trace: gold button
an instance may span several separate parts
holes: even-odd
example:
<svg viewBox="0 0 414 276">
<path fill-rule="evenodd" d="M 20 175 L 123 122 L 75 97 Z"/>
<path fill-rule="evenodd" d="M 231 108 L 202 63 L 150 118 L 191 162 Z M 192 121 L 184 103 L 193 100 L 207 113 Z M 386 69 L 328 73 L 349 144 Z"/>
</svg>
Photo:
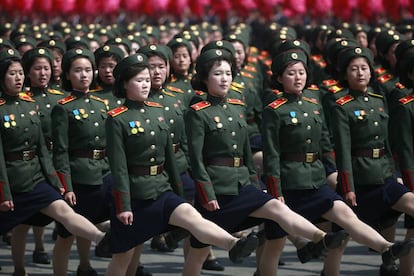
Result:
<svg viewBox="0 0 414 276">
<path fill-rule="evenodd" d="M 22 118 L 25 117 L 25 114 L 20 114 L 20 115 Z"/>
<path fill-rule="evenodd" d="M 302 105 L 303 102 L 300 100 L 298 102 L 299 105 Z"/>
<path fill-rule="evenodd" d="M 306 143 L 310 144 L 312 141 L 310 138 L 306 140 Z"/>
<path fill-rule="evenodd" d="M 29 143 L 28 141 L 24 141 L 26 142 L 24 143 L 26 146 L 30 144 Z"/>
<path fill-rule="evenodd" d="M 99 125 L 98 121 L 97 123 L 96 121 L 94 124 L 95 127 L 98 127 Z"/>
<path fill-rule="evenodd" d="M 308 117 L 308 113 L 305 112 L 304 115 L 304 117 Z"/>
<path fill-rule="evenodd" d="M 171 118 L 169 122 L 171 123 L 169 124 L 171 124 L 175 123 L 174 122 L 173 118 L 172 120 Z"/>
<path fill-rule="evenodd" d="M 378 122 L 374 122 L 374 126 L 378 126 L 380 124 Z"/>
<path fill-rule="evenodd" d="M 375 140 L 378 140 L 379 138 L 378 134 L 377 136 L 374 137 Z"/>
<path fill-rule="evenodd" d="M 85 99 L 85 102 L 88 103 L 89 103 L 90 100 L 89 99 Z"/>
<path fill-rule="evenodd" d="M 150 147 L 151 149 L 155 149 L 156 146 L 155 145 L 151 145 Z"/>
<path fill-rule="evenodd" d="M 170 134 L 171 138 L 174 138 L 175 134 L 174 136 L 174 133 L 172 133 Z"/>
<path fill-rule="evenodd" d="M 141 108 L 143 109 L 140 109 L 140 112 L 143 113 L 145 112 L 145 109 Z"/>
<path fill-rule="evenodd" d="M 146 119 L 146 123 L 149 124 L 150 123 L 150 119 Z"/>
<path fill-rule="evenodd" d="M 238 146 L 237 145 L 233 145 L 233 149 L 237 149 Z"/>
<path fill-rule="evenodd" d="M 163 99 L 163 95 L 161 95 L 160 94 L 159 99 Z"/>
<path fill-rule="evenodd" d="M 50 104 L 46 104 L 46 108 L 50 109 L 49 108 L 52 106 Z"/>
<path fill-rule="evenodd" d="M 153 156 L 151 159 L 150 157 L 150 162 L 155 162 L 155 158 Z"/>
<path fill-rule="evenodd" d="M 97 141 L 101 138 L 98 136 L 96 136 L 95 139 Z"/>
<path fill-rule="evenodd" d="M 154 136 L 155 135 L 155 131 L 151 131 L 150 134 L 150 135 Z"/>
<path fill-rule="evenodd" d="M 94 110 L 90 110 L 90 113 L 93 114 L 96 112 Z"/>
<path fill-rule="evenodd" d="M 228 119 L 230 122 L 234 120 L 232 119 L 234 118 L 230 117 Z"/>
<path fill-rule="evenodd" d="M 309 125 L 305 128 L 307 128 L 307 130 L 311 130 L 312 127 Z"/>
<path fill-rule="evenodd" d="M 20 103 L 17 101 L 14 103 L 17 105 Z"/>
<path fill-rule="evenodd" d="M 122 103 L 121 100 L 117 100 L 116 104 L 117 103 L 119 105 Z"/>
<path fill-rule="evenodd" d="M 30 129 L 26 127 L 24 130 L 26 132 L 30 131 L 28 130 Z"/>
<path fill-rule="evenodd" d="M 47 96 L 46 93 L 42 93 L 42 97 L 46 97 Z"/>
<path fill-rule="evenodd" d="M 231 135 L 234 136 L 236 135 L 236 132 L 232 131 L 234 132 L 231 132 Z"/>
<path fill-rule="evenodd" d="M 164 108 L 166 109 L 164 110 L 169 111 L 169 107 L 168 106 Z"/>
<path fill-rule="evenodd" d="M 224 109 L 227 109 L 227 105 L 225 103 L 223 106 Z"/>
</svg>

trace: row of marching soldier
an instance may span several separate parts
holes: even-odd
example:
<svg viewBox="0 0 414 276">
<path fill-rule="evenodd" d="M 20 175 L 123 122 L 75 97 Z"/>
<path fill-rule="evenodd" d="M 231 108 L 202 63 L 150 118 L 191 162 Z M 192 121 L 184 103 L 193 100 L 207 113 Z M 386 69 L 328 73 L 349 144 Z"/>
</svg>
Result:
<svg viewBox="0 0 414 276">
<path fill-rule="evenodd" d="M 184 238 L 184 255 L 183 275 L 197 275 L 212 262 L 218 270 L 210 244 L 228 250 L 231 261 L 238 263 L 256 250 L 257 268 L 255 275 L 276 275 L 286 238 L 296 246 L 299 259 L 303 263 L 326 254 L 320 275 L 339 275 L 341 259 L 349 237 L 381 254 L 382 265 L 378 268 L 381 275 L 412 275 L 414 259 L 414 199 L 412 178 L 414 163 L 413 136 L 411 124 L 414 42 L 391 28 L 369 29 L 363 25 L 337 28 L 317 26 L 298 38 L 295 28 L 269 25 L 269 45 L 261 52 L 250 46 L 249 28 L 243 23 L 223 33 L 211 30 L 218 36 L 203 39 L 200 29 L 165 31 L 170 37 L 164 42 L 148 37 L 155 31 L 148 25 L 144 33 L 120 34 L 103 38 L 94 49 L 85 37 L 59 37 L 57 30 L 48 39 L 36 42 L 24 28 L 14 30 L 0 42 L 1 120 L 0 215 L 2 236 L 12 230 L 11 241 L 15 275 L 25 275 L 24 260 L 25 238 L 30 225 L 38 229 L 56 220 L 56 241 L 52 258 L 54 275 L 66 275 L 70 251 L 75 237 L 79 256 L 77 275 L 97 275 L 89 260 L 90 242 L 96 242 L 95 255 L 111 258 L 106 275 L 151 275 L 140 262 L 142 244 L 153 237 L 151 245 L 160 250 L 174 250 Z M 407 232 L 405 241 L 394 241 L 396 222 L 403 212 Z M 248 234 L 242 232 L 256 226 L 261 231 Z M 46 258 L 40 238 L 39 253 Z M 103 29 L 94 33 L 109 35 Z"/>
</svg>

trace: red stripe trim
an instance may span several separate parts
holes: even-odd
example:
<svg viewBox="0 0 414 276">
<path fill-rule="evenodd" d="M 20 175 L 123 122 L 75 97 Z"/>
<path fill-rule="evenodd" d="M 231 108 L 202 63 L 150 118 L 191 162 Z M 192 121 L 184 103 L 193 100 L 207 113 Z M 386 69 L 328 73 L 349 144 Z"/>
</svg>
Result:
<svg viewBox="0 0 414 276">
<path fill-rule="evenodd" d="M 203 183 L 199 182 L 196 182 L 195 188 L 196 186 L 196 192 L 199 200 L 201 204 L 209 203 L 208 202 L 208 197 L 206 191 L 205 191 Z"/>
<path fill-rule="evenodd" d="M 0 182 L 0 202 L 4 202 L 5 200 L 5 195 L 3 186 L 4 186 L 3 182 Z"/>
<path fill-rule="evenodd" d="M 121 193 L 117 191 L 113 191 L 114 200 L 115 204 L 116 212 L 117 214 L 121 213 L 123 209 L 122 206 L 122 200 Z"/>
<path fill-rule="evenodd" d="M 412 172 L 409 170 L 401 170 L 402 175 L 404 183 L 405 186 L 412 191 L 414 191 L 414 185 L 412 177 Z"/>
<path fill-rule="evenodd" d="M 66 193 L 67 192 L 68 192 L 67 184 L 64 176 L 65 176 L 64 174 L 60 172 L 56 172 L 57 175 Z"/>
<path fill-rule="evenodd" d="M 276 198 L 279 196 L 277 186 L 277 180 L 276 178 L 272 176 L 268 176 L 267 179 L 266 183 L 267 189 L 269 194 Z"/>
<path fill-rule="evenodd" d="M 342 193 L 345 194 L 351 191 L 349 183 L 349 178 L 348 173 L 343 171 L 339 171 L 338 173 L 339 175 L 340 183 L 340 188 L 342 189 Z"/>
</svg>

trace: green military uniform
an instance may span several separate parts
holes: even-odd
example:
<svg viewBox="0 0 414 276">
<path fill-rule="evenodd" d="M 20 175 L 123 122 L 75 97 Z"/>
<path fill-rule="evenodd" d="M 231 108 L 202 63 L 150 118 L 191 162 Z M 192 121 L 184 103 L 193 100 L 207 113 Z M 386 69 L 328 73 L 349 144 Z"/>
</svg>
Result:
<svg viewBox="0 0 414 276">
<path fill-rule="evenodd" d="M 173 151 L 171 135 L 169 131 L 169 127 L 165 117 L 162 105 L 154 102 L 139 103 L 134 101 L 126 100 L 124 105 L 117 108 L 109 112 L 109 117 L 107 123 L 108 147 L 107 145 L 109 159 L 111 163 L 112 173 L 114 180 L 114 184 L 113 188 L 115 201 L 115 206 L 118 213 L 126 211 L 131 211 L 131 199 L 138 199 L 142 200 L 153 199 L 157 199 L 162 193 L 173 189 L 178 195 L 182 195 L 182 188 Z"/>
<path fill-rule="evenodd" d="M 0 197 L 1 201 L 13 200 L 12 193 L 18 193 L 31 191 L 36 185 L 47 178 L 47 181 L 56 188 L 61 188 L 62 186 L 57 176 L 49 154 L 45 145 L 45 141 L 42 130 L 41 121 L 38 115 L 36 101 L 26 94 L 21 92 L 19 96 L 11 96 L 4 93 L 0 99 L 0 112 L 1 120 L 0 131 L 1 135 L 0 150 L 0 155 L 2 158 L 0 169 Z"/>
<path fill-rule="evenodd" d="M 101 185 L 103 177 L 109 173 L 109 164 L 105 157 L 106 137 L 104 124 L 107 117 L 105 100 L 95 96 L 92 94 L 73 91 L 71 95 L 58 101 L 59 104 L 54 107 L 52 111 L 53 154 L 55 168 L 62 176 L 65 187 L 67 191 L 73 191 L 72 186 L 72 182 L 81 184 L 92 185 Z"/>
<path fill-rule="evenodd" d="M 185 110 L 188 109 L 192 98 L 194 97 L 195 93 L 191 85 L 191 75 L 186 75 L 188 76 L 177 74 L 176 72 L 171 78 L 169 82 L 165 85 L 165 89 L 169 92 L 174 94 L 181 103 L 181 104 Z"/>
<path fill-rule="evenodd" d="M 113 89 L 114 89 L 113 85 L 100 84 L 97 88 L 90 91 L 90 93 L 92 93 L 96 96 L 100 98 L 105 100 L 106 110 L 111 110 L 121 105 L 123 101 L 113 95 Z"/>
</svg>

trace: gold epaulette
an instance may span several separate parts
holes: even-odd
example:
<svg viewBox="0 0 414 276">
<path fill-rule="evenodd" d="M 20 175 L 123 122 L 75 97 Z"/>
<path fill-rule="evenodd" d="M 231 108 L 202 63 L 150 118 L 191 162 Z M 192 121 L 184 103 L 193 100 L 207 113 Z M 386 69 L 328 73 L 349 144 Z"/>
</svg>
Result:
<svg viewBox="0 0 414 276">
<path fill-rule="evenodd" d="M 47 91 L 52 94 L 57 95 L 63 95 L 65 94 L 61 91 L 50 88 L 49 87 Z"/>
<path fill-rule="evenodd" d="M 234 81 L 230 84 L 238 88 L 243 89 L 245 88 L 245 86 L 241 84 Z"/>
<path fill-rule="evenodd" d="M 162 108 L 164 106 L 161 104 L 156 102 L 148 101 L 144 101 L 144 102 L 147 106 L 154 107 Z"/>
<path fill-rule="evenodd" d="M 176 95 L 173 95 L 175 94 L 168 91 L 166 91 L 165 88 L 162 92 L 162 93 L 171 97 L 176 97 Z"/>
<path fill-rule="evenodd" d="M 0 98 L 0 106 L 6 103 L 6 101 L 2 98 Z"/>
<path fill-rule="evenodd" d="M 254 76 L 251 74 L 247 72 L 243 71 L 241 71 L 241 75 L 245 77 L 247 77 L 253 79 L 254 79 Z"/>
<path fill-rule="evenodd" d="M 330 86 L 334 85 L 338 83 L 338 81 L 333 79 L 328 79 L 330 80 L 325 80 L 321 83 L 326 86 Z"/>
<path fill-rule="evenodd" d="M 277 95 L 280 95 L 284 93 L 277 89 L 272 89 L 272 92 Z"/>
<path fill-rule="evenodd" d="M 310 85 L 306 88 L 309 90 L 318 91 L 319 89 L 319 87 L 317 85 L 313 84 Z"/>
<path fill-rule="evenodd" d="M 413 101 L 414 99 L 414 94 L 410 94 L 412 95 L 409 95 L 398 100 L 403 104 L 407 104 Z"/>
<path fill-rule="evenodd" d="M 258 48 L 254 46 L 250 46 L 249 49 L 249 53 L 254 54 L 255 54 L 259 53 L 259 49 Z"/>
<path fill-rule="evenodd" d="M 71 95 L 69 96 L 59 100 L 58 101 L 59 104 L 63 105 L 72 101 L 76 99 L 77 97 L 75 95 Z"/>
<path fill-rule="evenodd" d="M 26 93 L 24 92 L 20 92 L 19 94 L 19 98 L 22 100 L 30 102 L 35 102 L 35 100 L 30 96 Z"/>
<path fill-rule="evenodd" d="M 97 86 L 96 88 L 88 91 L 89 93 L 100 92 L 103 90 L 103 87 Z"/>
<path fill-rule="evenodd" d="M 378 80 L 380 83 L 384 83 L 388 81 L 393 78 L 393 75 L 388 73 L 388 74 L 383 75 L 379 77 L 378 76 Z"/>
<path fill-rule="evenodd" d="M 314 104 L 318 104 L 318 103 L 317 99 L 313 98 L 304 97 L 304 95 L 302 98 L 303 100 Z"/>
<path fill-rule="evenodd" d="M 274 109 L 276 109 L 280 107 L 280 106 L 284 104 L 288 101 L 287 99 L 282 97 L 283 98 L 280 98 L 274 101 L 267 105 L 270 107 Z"/>
<path fill-rule="evenodd" d="M 124 112 L 128 110 L 129 109 L 125 106 L 120 106 L 118 107 L 114 109 L 113 109 L 106 114 L 110 115 L 108 116 L 115 117 Z"/>
<path fill-rule="evenodd" d="M 167 85 L 166 88 L 167 89 L 173 92 L 181 93 L 185 93 L 184 92 L 182 89 L 172 86 Z"/>
<path fill-rule="evenodd" d="M 336 103 L 340 105 L 343 105 L 355 99 L 354 98 L 352 95 L 346 95 L 336 100 Z"/>
<path fill-rule="evenodd" d="M 191 106 L 192 109 L 196 111 L 199 111 L 200 110 L 208 107 L 211 106 L 211 103 L 207 101 L 201 101 L 192 105 Z"/>
<path fill-rule="evenodd" d="M 334 94 L 344 89 L 343 88 L 343 87 L 338 84 L 339 85 L 334 85 L 330 87 L 329 87 L 328 91 Z"/>
<path fill-rule="evenodd" d="M 265 60 L 264 63 L 268 68 L 270 68 L 272 64 L 272 60 L 270 58 L 269 60 Z"/>
<path fill-rule="evenodd" d="M 108 101 L 99 97 L 98 97 L 94 95 L 90 95 L 90 99 L 91 99 L 102 102 L 103 103 L 106 105 L 108 104 Z"/>
<path fill-rule="evenodd" d="M 244 107 L 245 103 L 241 100 L 239 99 L 229 98 L 227 100 L 228 103 L 238 105 L 243 105 Z"/>
<path fill-rule="evenodd" d="M 405 89 L 406 88 L 401 82 L 397 82 L 395 85 L 396 88 L 401 89 Z"/>
<path fill-rule="evenodd" d="M 367 93 L 367 94 L 374 97 L 381 98 L 381 99 L 384 98 L 382 95 L 370 92 Z"/>
<path fill-rule="evenodd" d="M 257 71 L 255 67 L 250 65 L 246 65 L 245 67 L 244 65 L 244 69 L 246 69 L 246 70 L 251 72 L 256 73 Z"/>
</svg>

